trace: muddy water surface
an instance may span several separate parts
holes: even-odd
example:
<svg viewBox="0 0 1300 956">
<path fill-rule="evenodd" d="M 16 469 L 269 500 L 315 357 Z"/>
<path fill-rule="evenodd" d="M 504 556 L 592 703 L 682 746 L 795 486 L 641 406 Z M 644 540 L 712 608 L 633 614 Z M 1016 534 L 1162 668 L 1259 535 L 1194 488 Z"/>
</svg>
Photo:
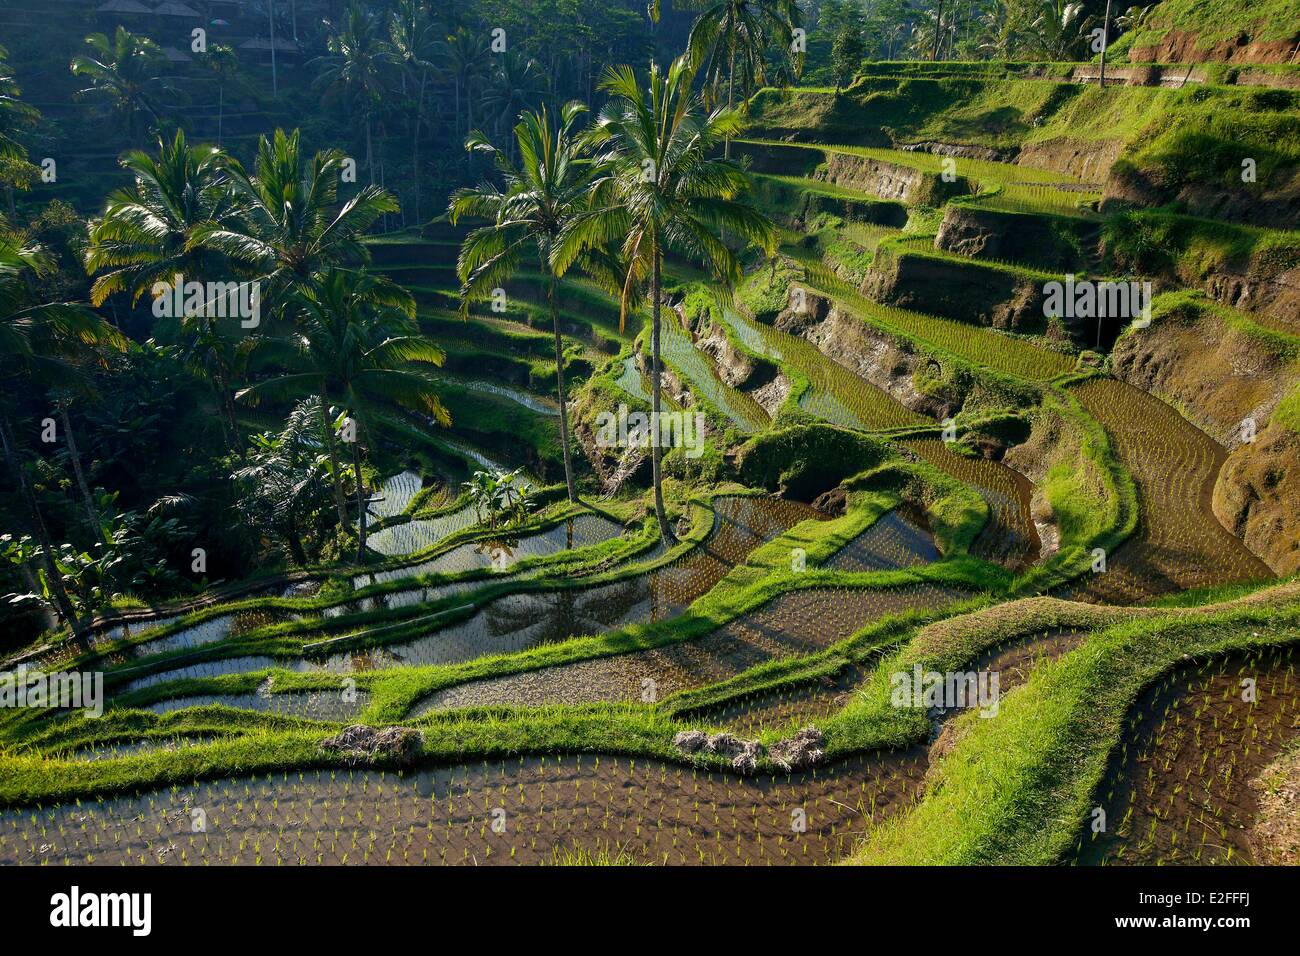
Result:
<svg viewBox="0 0 1300 956">
<path fill-rule="evenodd" d="M 451 687 L 426 698 L 417 708 L 418 714 L 434 709 L 492 704 L 539 704 L 601 701 L 658 700 L 671 693 L 731 678 L 754 666 L 776 658 L 806 655 L 829 647 L 888 614 L 943 605 L 959 599 L 961 593 L 929 584 L 891 589 L 816 589 L 788 593 L 702 637 L 653 649 L 612 656 Z"/>
<path fill-rule="evenodd" d="M 1259 807 L 1257 792 L 1249 783 L 1285 749 L 1300 739 L 1300 652 L 1292 649 L 1184 668 L 1142 695 L 1126 719 L 1125 746 L 1113 757 L 1100 799 L 1109 826 L 1104 834 L 1083 834 L 1084 844 L 1075 862 L 1090 864 L 1250 864 L 1256 860 L 1251 835 Z M 1242 699 L 1253 688 L 1254 701 Z"/>
<path fill-rule="evenodd" d="M 828 863 L 850 850 L 866 828 L 912 805 L 925 766 L 923 749 L 861 757 L 793 776 L 745 778 L 646 760 L 607 756 L 530 758 L 427 770 L 404 776 L 366 771 L 320 770 L 196 784 L 134 797 L 0 813 L 0 863 L 147 864 L 545 864 L 578 850 L 650 863 L 759 865 Z M 203 811 L 206 832 L 192 833 L 195 810 Z"/>
<path fill-rule="evenodd" d="M 672 564 L 633 578 L 588 588 L 512 594 L 495 599 L 471 618 L 410 642 L 385 647 L 372 655 L 372 663 L 386 657 L 389 665 L 458 663 L 488 654 L 505 653 L 584 634 L 593 634 L 629 623 L 660 620 L 677 615 L 716 584 L 733 567 L 759 545 L 775 537 L 804 519 L 825 517 L 802 503 L 762 497 L 724 497 L 714 501 L 715 527 L 704 543 Z M 347 655 L 338 655 L 325 662 L 325 669 L 344 672 L 351 666 Z"/>
</svg>

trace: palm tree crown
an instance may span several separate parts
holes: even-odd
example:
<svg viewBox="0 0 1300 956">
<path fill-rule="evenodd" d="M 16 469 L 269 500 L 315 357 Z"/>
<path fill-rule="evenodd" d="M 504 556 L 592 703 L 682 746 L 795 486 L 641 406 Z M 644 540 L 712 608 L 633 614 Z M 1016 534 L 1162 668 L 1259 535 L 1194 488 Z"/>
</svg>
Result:
<svg viewBox="0 0 1300 956">
<path fill-rule="evenodd" d="M 609 70 L 600 86 L 611 96 L 589 138 L 598 150 L 599 174 L 593 184 L 589 209 L 574 216 L 562 232 L 551 261 L 560 275 L 587 249 L 619 246 L 626 268 L 620 312 L 621 325 L 640 283 L 649 278 L 651 307 L 652 417 L 658 423 L 661 405 L 661 267 L 666 251 L 703 264 L 728 289 L 741 279 L 741 261 L 719 234 L 722 230 L 760 246 L 770 255 L 775 247 L 775 229 L 769 220 L 740 197 L 749 188 L 745 170 L 729 160 L 713 158 L 715 148 L 741 128 L 739 112 L 723 106 L 706 113 L 699 96 L 691 90 L 695 72 L 688 55 L 675 60 L 666 72 L 653 64 L 644 87 L 629 66 Z M 662 502 L 661 441 L 654 440 L 651 449 L 656 512 L 664 539 L 675 540 Z"/>
<path fill-rule="evenodd" d="M 585 208 L 596 170 L 585 154 L 575 128 L 586 107 L 574 101 L 562 108 L 558 124 L 553 126 L 547 109 L 524 112 L 514 130 L 514 145 L 520 158 L 519 165 L 480 134 L 471 135 L 466 147 L 491 156 L 504 183 L 500 188 L 492 184 L 458 190 L 451 199 L 450 216 L 453 224 L 466 216 L 489 220 L 489 224 L 471 231 L 462 246 L 457 269 L 462 282 L 462 315 L 467 312 L 470 302 L 486 298 L 517 271 L 525 255 L 533 253 L 545 274 L 554 335 L 561 434 L 569 499 L 577 500 L 569 443 L 562 340 L 556 298 L 557 275 L 553 265 L 556 243 L 564 227 Z"/>
</svg>

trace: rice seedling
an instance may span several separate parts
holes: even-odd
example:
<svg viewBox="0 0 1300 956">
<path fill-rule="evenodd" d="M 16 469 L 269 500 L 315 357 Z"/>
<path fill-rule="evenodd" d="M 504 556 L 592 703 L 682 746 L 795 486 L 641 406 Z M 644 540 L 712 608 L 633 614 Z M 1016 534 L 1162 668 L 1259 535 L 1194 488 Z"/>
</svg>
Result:
<svg viewBox="0 0 1300 956">
<path fill-rule="evenodd" d="M 1139 516 L 1137 533 L 1108 560 L 1106 572 L 1092 575 L 1068 592 L 1076 598 L 1115 604 L 1136 603 L 1169 591 L 1273 577 L 1272 572 L 1217 520 L 1210 505 L 1214 482 L 1227 452 L 1168 405 L 1130 385 L 1111 379 L 1096 379 L 1072 389 L 1075 396 L 1107 430 L 1122 464 L 1132 475 L 1138 491 Z"/>
<path fill-rule="evenodd" d="M 661 328 L 661 346 L 664 363 L 683 378 L 683 384 L 715 408 L 743 434 L 752 434 L 770 426 L 771 420 L 765 410 L 748 394 L 725 384 L 719 377 L 709 357 L 696 348 L 690 333 L 685 330 L 675 316 L 669 313 Z"/>
<path fill-rule="evenodd" d="M 1003 560 L 1014 566 L 1036 559 L 1040 546 L 1039 537 L 1030 512 L 1031 483 L 1022 475 L 1001 463 L 954 453 L 942 440 L 925 438 L 900 443 L 919 457 L 960 481 L 976 489 L 989 505 L 991 517 L 973 545 L 974 553 L 992 559 Z"/>
<path fill-rule="evenodd" d="M 1257 794 L 1249 784 L 1279 753 L 1294 742 L 1300 729 L 1300 700 L 1295 650 L 1269 650 L 1203 664 L 1190 664 L 1169 675 L 1142 695 L 1126 718 L 1124 739 L 1113 755 L 1100 802 L 1112 824 L 1105 832 L 1085 837 L 1078 862 L 1136 865 L 1167 864 L 1249 864 L 1261 848 L 1252 837 L 1258 806 Z"/>
<path fill-rule="evenodd" d="M 786 250 L 805 270 L 805 284 L 814 291 L 829 298 L 855 316 L 891 334 L 914 340 L 975 364 L 1031 381 L 1047 381 L 1072 370 L 1076 363 L 1075 356 L 1044 347 L 1028 340 L 978 325 L 923 314 L 871 301 L 824 267 L 819 260 L 809 254 Z"/>
<path fill-rule="evenodd" d="M 654 689 L 649 701 L 660 700 L 673 693 L 728 679 L 767 661 L 811 654 L 825 649 L 886 616 L 911 610 L 941 607 L 959 600 L 963 592 L 929 583 L 891 588 L 817 588 L 793 591 L 704 635 L 686 642 L 459 685 L 440 691 L 423 701 L 417 711 L 511 703 L 535 705 L 603 701 L 647 701 L 647 688 Z"/>
<path fill-rule="evenodd" d="M 865 430 L 882 430 L 917 424 L 925 421 L 924 417 L 911 411 L 883 391 L 822 354 L 815 346 L 803 339 L 780 331 L 734 312 L 726 312 L 723 319 L 751 350 L 776 362 L 783 368 L 800 374 L 809 384 L 799 399 L 800 407 L 813 416 L 837 425 Z"/>
<path fill-rule="evenodd" d="M 598 755 L 514 759 L 400 775 L 361 770 L 312 770 L 195 784 L 85 804 L 0 813 L 0 862 L 66 862 L 88 865 L 296 865 L 319 864 L 394 865 L 584 864 L 637 862 L 682 865 L 764 865 L 829 862 L 849 847 L 869 821 L 883 819 L 914 802 L 924 766 L 923 751 L 858 758 L 794 776 L 741 778 L 648 760 Z"/>
</svg>

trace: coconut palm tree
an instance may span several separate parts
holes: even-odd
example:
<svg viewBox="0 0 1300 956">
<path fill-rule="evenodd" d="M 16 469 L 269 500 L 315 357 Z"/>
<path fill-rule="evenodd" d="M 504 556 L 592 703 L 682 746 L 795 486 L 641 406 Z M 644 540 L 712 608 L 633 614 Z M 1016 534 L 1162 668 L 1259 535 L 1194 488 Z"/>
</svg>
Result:
<svg viewBox="0 0 1300 956">
<path fill-rule="evenodd" d="M 189 243 L 225 254 L 263 284 L 262 303 L 275 308 L 288 304 L 294 291 L 306 286 L 331 267 L 361 264 L 370 259 L 362 238 L 382 215 L 400 209 L 391 192 L 368 184 L 340 206 L 337 196 L 346 157 L 336 149 L 318 152 L 309 161 L 302 152 L 299 132 L 276 131 L 273 137 L 260 140 L 252 175 L 237 161 L 223 154 L 220 161 L 240 208 L 236 224 L 211 223 L 198 227 Z"/>
<path fill-rule="evenodd" d="M 79 97 L 99 97 L 105 99 L 126 118 L 129 141 L 138 143 L 144 131 L 138 121 L 141 115 L 156 124 L 160 121 L 159 103 L 176 95 L 176 88 L 161 74 L 167 62 L 158 44 L 146 37 L 134 35 L 120 24 L 111 39 L 103 33 L 90 34 L 84 41 L 92 52 L 74 58 L 69 65 L 72 73 L 87 80 L 91 84 L 75 94 Z"/>
<path fill-rule="evenodd" d="M 317 427 L 320 417 L 317 398 L 297 403 L 282 430 L 254 435 L 245 464 L 231 475 L 244 492 L 236 498 L 236 506 L 247 526 L 271 533 L 283 541 L 291 559 L 298 566 L 306 566 L 309 560 L 303 541 L 305 526 L 321 523 L 314 518 L 330 508 L 329 461 L 323 453 Z"/>
<path fill-rule="evenodd" d="M 416 223 L 422 222 L 422 203 L 420 153 L 420 141 L 428 82 L 441 48 L 434 23 L 426 7 L 418 0 L 400 0 L 390 17 L 389 26 L 391 58 L 401 67 L 404 94 L 408 78 L 415 91 L 410 126 L 412 141 L 413 211 Z"/>
<path fill-rule="evenodd" d="M 201 63 L 213 74 L 218 83 L 219 103 L 217 145 L 221 146 L 224 120 L 224 90 L 229 80 L 238 74 L 239 67 L 237 55 L 233 47 L 223 44 L 214 44 L 198 57 Z"/>
<path fill-rule="evenodd" d="M 37 125 L 41 113 L 20 99 L 21 91 L 7 62 L 8 51 L 0 45 L 0 183 L 4 184 L 11 217 L 14 212 L 13 192 L 15 188 L 26 189 L 34 170 L 27 160 L 27 150 L 18 140 L 19 131 Z"/>
<path fill-rule="evenodd" d="M 776 247 L 773 223 L 741 198 L 750 184 L 744 169 L 729 160 L 712 158 L 711 151 L 742 127 L 738 110 L 721 106 L 707 113 L 700 98 L 692 91 L 693 67 L 688 55 L 675 60 L 666 72 L 653 64 L 644 87 L 629 66 L 608 69 L 600 87 L 611 96 L 590 135 L 601 171 L 593 184 L 589 210 L 577 212 L 563 229 L 551 262 L 557 274 L 562 275 L 584 249 L 621 245 L 621 259 L 627 264 L 620 315 L 622 324 L 637 284 L 649 278 L 651 307 L 652 415 L 655 427 L 652 455 L 655 508 L 663 538 L 675 541 L 663 505 L 659 419 L 661 408 L 661 356 L 660 351 L 662 263 L 667 251 L 704 264 L 721 284 L 732 287 L 742 275 L 737 256 L 719 236 L 720 229 L 761 246 L 770 256 Z"/>
<path fill-rule="evenodd" d="M 771 83 L 779 85 L 793 81 L 802 73 L 804 54 L 795 50 L 794 31 L 801 26 L 801 12 L 797 0 L 690 0 L 682 9 L 701 11 L 692 27 L 688 42 L 688 51 L 710 91 L 718 89 L 726 76 L 726 106 L 733 107 L 738 91 L 746 104 L 756 88 Z M 724 156 L 730 156 L 730 137 L 724 143 Z"/>
<path fill-rule="evenodd" d="M 341 27 L 336 27 L 326 20 L 328 55 L 317 59 L 323 66 L 312 87 L 324 91 L 322 105 L 342 105 L 364 129 L 366 162 L 371 184 L 375 183 L 375 163 L 373 141 L 373 120 L 383 100 L 384 92 L 382 73 L 384 66 L 393 60 L 392 51 L 380 36 L 374 18 L 357 3 L 351 3 Z"/>
<path fill-rule="evenodd" d="M 493 124 L 498 134 L 509 128 L 520 112 L 530 104 L 538 102 L 545 93 L 545 79 L 535 60 L 514 51 L 508 51 L 500 56 L 483 95 L 484 110 L 495 117 Z"/>
<path fill-rule="evenodd" d="M 473 107 L 475 92 L 488 73 L 489 44 L 482 31 L 475 31 L 462 26 L 442 43 L 438 60 L 444 75 L 450 78 L 454 92 L 454 129 L 468 132 L 474 126 Z M 466 121 L 463 127 L 458 126 L 463 102 L 465 109 Z"/>
<path fill-rule="evenodd" d="M 172 284 L 178 274 L 186 281 L 223 281 L 229 278 L 229 263 L 215 251 L 195 242 L 199 227 L 234 226 L 239 207 L 222 167 L 223 157 L 217 149 L 189 147 L 181 130 L 170 143 L 160 138 L 156 156 L 133 150 L 119 161 L 135 178 L 133 186 L 110 193 L 102 218 L 91 222 L 85 260 L 87 271 L 96 277 L 91 289 L 91 303 L 98 306 L 114 293 L 129 293 L 133 305 L 158 283 Z M 230 342 L 207 309 L 198 314 L 176 317 L 193 338 L 191 351 L 214 388 L 228 446 L 237 451 L 238 433 L 231 386 L 233 359 Z"/>
<path fill-rule="evenodd" d="M 409 293 L 387 280 L 361 271 L 336 269 L 294 291 L 298 317 L 296 331 L 289 337 L 261 337 L 253 351 L 255 360 L 276 370 L 271 376 L 240 391 L 236 398 L 255 405 L 269 399 L 298 401 L 315 396 L 319 401 L 322 438 L 329 454 L 334 477 L 336 502 L 342 500 L 342 478 L 331 406 L 339 408 L 351 423 L 354 484 L 358 511 L 358 563 L 366 560 L 366 498 L 361 467 L 361 442 L 373 417 L 382 415 L 385 404 L 422 412 L 444 426 L 450 423 L 450 416 L 440 400 L 426 366 L 442 364 L 444 353 L 432 340 L 419 334 L 414 321 L 415 303 Z M 340 507 L 341 524 L 346 524 L 345 511 Z"/>
<path fill-rule="evenodd" d="M 37 246 L 24 245 L 20 237 L 0 229 L 0 438 L 6 463 L 15 482 L 26 522 L 39 547 L 39 574 L 63 622 L 81 639 L 85 630 L 63 586 L 54 545 L 25 468 L 11 417 L 16 397 L 23 391 L 54 383 L 66 384 L 75 373 L 75 364 L 84 359 L 87 349 L 101 346 L 123 349 L 127 343 L 120 333 L 83 306 L 71 303 L 44 303 L 33 300 L 33 279 L 54 269 L 54 261 Z"/>
<path fill-rule="evenodd" d="M 1050 60 L 1062 60 L 1074 58 L 1082 44 L 1092 19 L 1085 16 L 1086 10 L 1084 3 L 1065 0 L 1042 0 L 1037 6 L 1038 12 L 1025 36 L 1025 41 L 1035 54 Z"/>
<path fill-rule="evenodd" d="M 490 223 L 467 234 L 457 263 L 462 284 L 462 314 L 466 314 L 471 301 L 485 299 L 515 273 L 528 255 L 534 254 L 547 282 L 547 299 L 553 326 L 561 439 L 569 500 L 578 500 L 570 447 L 562 336 L 556 296 L 558 278 L 552 263 L 558 237 L 572 217 L 585 207 L 595 170 L 583 150 L 575 126 L 587 108 L 573 101 L 562 108 L 558 123 L 553 125 L 548 110 L 524 112 L 513 132 L 521 164 L 515 166 L 510 157 L 480 134 L 471 135 L 465 146 L 493 158 L 504 185 L 487 184 L 458 190 L 452 197 L 449 213 L 453 225 L 465 216 L 487 219 Z"/>
</svg>

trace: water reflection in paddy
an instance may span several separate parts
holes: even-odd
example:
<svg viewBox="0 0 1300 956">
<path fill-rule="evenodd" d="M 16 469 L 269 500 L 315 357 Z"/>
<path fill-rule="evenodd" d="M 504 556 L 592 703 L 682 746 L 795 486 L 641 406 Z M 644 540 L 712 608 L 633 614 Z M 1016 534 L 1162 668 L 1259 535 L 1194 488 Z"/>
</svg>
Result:
<svg viewBox="0 0 1300 956">
<path fill-rule="evenodd" d="M 932 535 L 925 525 L 924 516 L 909 508 L 898 508 L 882 516 L 869 528 L 857 536 L 825 563 L 829 569 L 851 572 L 867 572 L 902 569 L 937 561 L 940 556 Z"/>
<path fill-rule="evenodd" d="M 891 589 L 814 589 L 791 592 L 699 638 L 657 648 L 606 657 L 458 685 L 434 693 L 417 705 L 416 714 L 446 708 L 505 704 L 534 705 L 604 701 L 656 700 L 678 691 L 722 681 L 772 659 L 812 654 L 848 637 L 886 615 L 944 606 L 962 598 L 963 592 L 924 583 Z"/>
<path fill-rule="evenodd" d="M 715 527 L 703 545 L 669 565 L 634 578 L 588 588 L 506 595 L 493 601 L 468 620 L 407 643 L 391 646 L 376 653 L 390 656 L 389 665 L 454 663 L 489 654 L 510 652 L 580 634 L 597 633 L 632 622 L 648 622 L 674 616 L 714 586 L 731 567 L 744 560 L 755 547 L 779 535 L 803 519 L 823 517 L 805 504 L 772 498 L 726 497 L 714 501 Z M 332 657 L 323 666 L 330 671 L 348 671 L 352 666 L 349 654 Z"/>
</svg>

